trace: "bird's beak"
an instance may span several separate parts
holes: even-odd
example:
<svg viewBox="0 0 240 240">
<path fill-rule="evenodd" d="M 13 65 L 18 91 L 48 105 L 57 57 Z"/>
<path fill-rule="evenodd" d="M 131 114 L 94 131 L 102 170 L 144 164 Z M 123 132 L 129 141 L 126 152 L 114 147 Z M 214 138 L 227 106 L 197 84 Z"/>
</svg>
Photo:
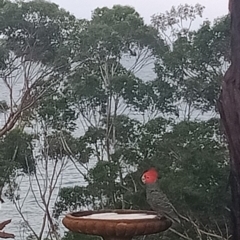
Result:
<svg viewBox="0 0 240 240">
<path fill-rule="evenodd" d="M 141 178 L 141 180 L 145 185 L 145 177 L 143 175 Z"/>
</svg>

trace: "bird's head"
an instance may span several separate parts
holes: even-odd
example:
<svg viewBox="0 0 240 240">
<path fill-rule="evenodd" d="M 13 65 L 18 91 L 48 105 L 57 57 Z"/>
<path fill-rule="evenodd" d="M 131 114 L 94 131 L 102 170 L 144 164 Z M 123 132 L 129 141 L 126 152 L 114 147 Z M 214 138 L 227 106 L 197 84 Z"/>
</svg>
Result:
<svg viewBox="0 0 240 240">
<path fill-rule="evenodd" d="M 156 182 L 159 176 L 157 170 L 154 168 L 150 168 L 150 169 L 144 172 L 141 178 L 141 181 L 145 184 L 151 184 Z"/>
</svg>

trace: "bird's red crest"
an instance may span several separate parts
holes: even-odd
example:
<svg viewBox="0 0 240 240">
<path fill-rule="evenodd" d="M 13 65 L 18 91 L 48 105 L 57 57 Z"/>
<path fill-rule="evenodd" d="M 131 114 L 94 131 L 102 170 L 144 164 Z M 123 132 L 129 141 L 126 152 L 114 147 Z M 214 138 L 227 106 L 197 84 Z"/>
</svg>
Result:
<svg viewBox="0 0 240 240">
<path fill-rule="evenodd" d="M 142 177 L 142 181 L 143 183 L 148 184 L 155 183 L 157 181 L 158 177 L 158 173 L 156 169 L 154 168 L 150 168 L 150 169 L 143 173 Z"/>
</svg>

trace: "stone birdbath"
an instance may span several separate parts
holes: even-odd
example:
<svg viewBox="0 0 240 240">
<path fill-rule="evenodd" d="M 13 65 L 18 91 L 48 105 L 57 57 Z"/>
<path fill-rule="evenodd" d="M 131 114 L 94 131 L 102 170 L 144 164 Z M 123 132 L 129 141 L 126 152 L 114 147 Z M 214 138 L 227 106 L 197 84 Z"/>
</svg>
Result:
<svg viewBox="0 0 240 240">
<path fill-rule="evenodd" d="M 150 211 L 128 210 L 104 210 L 102 211 L 83 211 L 70 213 L 65 216 L 62 221 L 65 227 L 69 229 L 70 231 L 85 234 L 101 236 L 105 240 L 131 240 L 134 236 L 154 234 L 167 230 L 172 224 L 171 220 L 165 219 L 161 219 L 157 218 L 156 212 Z"/>
</svg>

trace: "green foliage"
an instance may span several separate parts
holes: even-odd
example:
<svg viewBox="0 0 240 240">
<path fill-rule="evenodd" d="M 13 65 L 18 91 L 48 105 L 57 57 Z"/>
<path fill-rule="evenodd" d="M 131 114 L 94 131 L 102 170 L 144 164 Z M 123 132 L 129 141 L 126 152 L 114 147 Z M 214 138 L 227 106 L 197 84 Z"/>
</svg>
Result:
<svg viewBox="0 0 240 240">
<path fill-rule="evenodd" d="M 6 112 L 9 108 L 7 102 L 5 100 L 1 100 L 3 101 L 0 101 L 0 113 L 2 113 Z"/>
<path fill-rule="evenodd" d="M 106 8 L 98 8 L 93 12 L 91 21 L 83 21 L 79 24 L 79 28 L 74 35 L 78 40 L 79 44 L 74 47 L 77 61 L 80 61 L 73 73 L 68 79 L 66 92 L 68 97 L 76 104 L 77 99 L 77 107 L 80 108 L 80 112 L 93 111 L 97 114 L 105 114 L 110 103 L 112 104 L 124 101 L 126 105 L 142 112 L 146 110 L 153 111 L 156 109 L 163 112 L 167 112 L 172 111 L 171 100 L 172 92 L 170 91 L 156 95 L 152 87 L 151 83 L 147 83 L 136 77 L 134 73 L 134 68 L 141 67 L 141 62 L 145 63 L 146 59 L 140 60 L 148 50 L 150 57 L 154 47 L 165 48 L 163 41 L 157 37 L 157 31 L 153 28 L 144 24 L 143 20 L 136 11 L 132 7 L 115 5 L 112 9 Z M 134 60 L 133 68 L 127 69 L 122 65 L 122 59 L 129 57 Z"/>
<path fill-rule="evenodd" d="M 9 57 L 9 52 L 7 48 L 6 43 L 5 41 L 1 39 L 0 44 L 0 70 L 6 69 L 7 65 L 6 66 L 6 61 Z"/>
<path fill-rule="evenodd" d="M 222 17 L 224 18 L 218 19 L 212 26 L 209 21 L 205 21 L 198 31 L 192 31 L 188 28 L 183 27 L 165 41 L 169 44 L 168 50 L 163 54 L 159 54 L 158 59 L 155 65 L 156 72 L 158 76 L 156 82 L 161 82 L 161 88 L 164 83 L 171 83 L 173 86 L 175 103 L 182 102 L 187 105 L 187 110 L 185 110 L 185 117 L 189 119 L 189 118 L 193 109 L 205 112 L 215 109 L 215 104 L 220 88 L 220 84 L 227 65 L 230 61 L 229 56 L 230 41 L 229 24 L 229 16 Z M 154 16 L 152 20 L 153 24 L 158 28 L 160 33 L 165 33 L 166 30 L 163 23 L 167 19 L 172 16 L 172 19 L 177 19 L 180 13 L 174 11 L 165 15 Z M 185 6 L 186 12 L 189 10 L 189 6 Z M 184 20 L 188 20 L 188 16 L 185 17 Z M 190 24 L 191 26 L 191 18 L 189 18 Z M 163 87 L 158 91 L 163 91 Z M 181 21 L 177 20 L 175 24 Z"/>
<path fill-rule="evenodd" d="M 94 236 L 81 234 L 78 233 L 66 232 L 63 238 L 61 239 L 64 240 L 78 240 L 80 238 L 82 240 L 101 240 L 101 237 Z"/>
<path fill-rule="evenodd" d="M 16 128 L 0 139 L 0 194 L 4 186 L 8 186 L 7 190 L 4 194 L 12 200 L 14 195 L 14 191 L 19 187 L 14 181 L 16 176 L 23 174 L 32 174 L 36 172 L 36 163 L 33 154 L 33 136 L 24 132 L 20 129 Z"/>
<path fill-rule="evenodd" d="M 60 193 L 59 194 L 59 201 L 55 204 L 54 215 L 55 218 L 58 218 L 62 212 L 71 209 L 71 211 L 77 210 L 78 208 L 87 207 L 91 204 L 95 205 L 94 204 L 94 199 L 89 193 L 88 189 L 84 187 L 75 186 L 73 187 L 68 187 L 62 188 Z"/>
<path fill-rule="evenodd" d="M 95 9 L 92 15 L 92 24 L 96 26 L 96 27 L 101 26 L 103 27 L 102 31 L 96 30 L 95 35 L 97 31 L 101 36 L 98 40 L 102 39 L 102 40 L 106 39 L 109 47 L 117 58 L 121 52 L 128 52 L 135 44 L 140 48 L 148 47 L 152 48 L 153 46 L 157 44 L 155 37 L 157 32 L 152 28 L 144 24 L 143 18 L 136 12 L 134 8 L 127 6 L 114 5 L 112 9 L 107 8 L 107 7 Z M 102 26 L 106 26 L 108 33 L 103 30 L 105 28 Z M 113 37 L 108 38 L 110 34 Z M 115 49 L 111 48 L 115 45 Z"/>
<path fill-rule="evenodd" d="M 30 135 L 21 131 L 20 129 L 15 129 L 10 132 L 4 137 L 1 138 L 0 146 L 1 158 L 1 167 L 6 170 L 0 172 L 3 173 L 7 173 L 8 171 L 8 167 L 10 168 L 9 173 L 10 173 L 15 169 L 20 169 L 25 173 L 31 173 L 36 171 L 36 169 L 32 151 L 33 151 L 33 147 L 32 143 L 33 137 Z"/>
<path fill-rule="evenodd" d="M 124 166 L 113 163 L 104 161 L 98 162 L 96 166 L 89 172 L 91 178 L 87 178 L 89 195 L 86 199 L 92 196 L 101 203 L 98 207 L 113 207 L 117 208 L 122 207 L 122 203 L 121 194 L 124 200 L 124 207 L 138 209 L 150 209 L 145 200 L 145 192 L 144 188 L 140 183 L 140 176 L 143 170 L 151 166 L 159 168 L 161 187 L 171 200 L 181 214 L 190 216 L 194 219 L 215 229 L 215 225 L 211 221 L 217 221 L 219 225 L 224 226 L 228 213 L 225 209 L 229 204 L 230 199 L 229 191 L 227 191 L 228 168 L 226 147 L 221 136 L 217 119 L 211 119 L 205 122 L 181 122 L 177 124 L 172 124 L 171 129 L 166 130 L 167 123 L 164 119 L 160 118 L 149 122 L 144 126 L 139 135 L 139 142 L 135 143 L 135 150 L 140 156 L 136 162 L 135 156 L 127 153 L 128 157 L 127 161 L 123 158 L 125 163 L 134 162 L 138 167 L 137 173 L 128 173 L 122 180 L 118 179 L 120 172 L 124 170 Z M 77 193 L 74 187 L 70 192 L 66 196 Z M 186 229 L 192 226 L 184 225 Z M 103 196 L 106 201 L 101 202 Z M 127 128 L 125 134 L 130 131 Z M 128 149 L 126 144 L 124 149 Z M 73 203 L 68 205 L 73 207 Z M 66 202 L 67 205 L 67 198 L 64 198 Z"/>
<path fill-rule="evenodd" d="M 55 162 L 70 159 L 85 181 L 86 186 L 74 186 L 61 188 L 54 209 L 54 217 L 58 218 L 63 212 L 89 208 L 97 209 L 116 208 L 150 209 L 145 198 L 145 190 L 140 181 L 141 173 L 148 168 L 154 166 L 159 170 L 161 187 L 180 213 L 191 217 L 193 221 L 211 232 L 218 232 L 215 221 L 223 233 L 228 222 L 229 193 L 227 189 L 228 167 L 226 146 L 220 129 L 218 119 L 193 120 L 192 109 L 201 112 L 213 111 L 225 65 L 229 63 L 229 16 L 216 20 L 213 25 L 207 21 L 196 31 L 192 31 L 189 27 L 194 19 L 202 15 L 203 7 L 197 6 L 181 5 L 167 13 L 153 16 L 151 27 L 145 24 L 142 17 L 132 7 L 116 5 L 111 8 L 104 7 L 95 9 L 90 20 L 78 20 L 55 4 L 43 1 L 17 2 L 5 1 L 0 10 L 0 32 L 4 37 L 0 44 L 0 70 L 7 72 L 12 55 L 30 64 L 38 64 L 51 72 L 37 82 L 34 91 L 44 90 L 45 95 L 34 107 L 34 111 L 26 112 L 22 119 L 21 128 L 16 128 L 0 140 L 0 170 L 7 175 L 9 182 L 15 173 L 35 173 L 37 163 L 46 159 Z M 136 76 L 137 64 L 147 61 L 148 57 L 154 58 L 157 78 L 147 81 Z M 200 237 L 190 223 L 183 222 L 179 232 L 186 232 L 194 239 Z M 27 134 L 24 128 L 26 123 L 30 126 L 37 122 L 42 130 L 36 135 Z M 40 141 L 45 150 L 33 159 L 34 140 Z M 169 117 L 180 114 L 184 103 L 187 107 L 184 114 L 184 120 Z M 0 99 L 0 114 L 4 114 L 8 107 L 7 103 Z M 127 58 L 134 62 L 132 67 L 126 68 L 123 63 Z M 68 232 L 62 239 L 74 239 L 79 236 Z M 3 173 L 0 177 L 2 186 L 7 182 Z M 81 236 L 82 239 L 94 239 L 94 236 Z M 180 25 L 185 21 L 188 26 Z M 177 237 L 169 235 L 173 240 Z M 79 129 L 84 130 L 80 135 Z"/>
<path fill-rule="evenodd" d="M 224 206 L 226 206 L 227 194 L 225 192 L 228 175 L 228 165 L 226 157 L 226 146 L 221 140 L 221 136 L 219 133 L 218 121 L 212 119 L 206 122 L 181 122 L 173 127 L 172 131 L 166 133 L 162 136 L 162 140 L 158 143 L 157 150 L 153 158 L 154 163 L 159 167 L 162 178 L 162 188 L 166 188 L 166 191 L 173 193 L 178 191 L 179 195 L 175 203 L 182 203 L 180 209 L 189 208 L 190 203 L 195 217 L 199 214 L 213 214 L 216 209 L 222 209 L 224 212 Z M 167 185 L 171 180 L 172 179 L 172 184 Z M 205 192 L 209 192 L 208 196 L 205 195 Z M 225 195 L 226 198 L 220 197 Z"/>
<path fill-rule="evenodd" d="M 53 86 L 48 88 L 44 98 L 43 98 L 38 102 L 38 106 L 36 106 L 36 110 L 35 113 L 37 117 L 41 119 L 50 127 L 57 130 L 68 130 L 72 131 L 75 129 L 76 125 L 75 120 L 77 119 L 75 110 L 73 108 L 69 100 L 62 92 L 59 88 L 59 84 L 53 84 Z"/>
<path fill-rule="evenodd" d="M 18 2 L 14 3 L 7 1 L 3 7 L 0 14 L 0 18 L 4 19 L 0 24 L 0 33 L 4 36 L 6 47 L 9 51 L 11 51 L 18 57 L 24 57 L 25 61 L 39 62 L 51 65 L 55 67 L 57 71 L 61 70 L 62 71 L 70 67 L 67 56 L 69 55 L 69 50 L 67 47 L 67 43 L 63 41 L 66 39 L 67 31 L 69 28 L 70 24 L 74 22 L 74 17 L 63 10 L 60 10 L 56 4 L 44 1 L 40 1 Z"/>
</svg>

